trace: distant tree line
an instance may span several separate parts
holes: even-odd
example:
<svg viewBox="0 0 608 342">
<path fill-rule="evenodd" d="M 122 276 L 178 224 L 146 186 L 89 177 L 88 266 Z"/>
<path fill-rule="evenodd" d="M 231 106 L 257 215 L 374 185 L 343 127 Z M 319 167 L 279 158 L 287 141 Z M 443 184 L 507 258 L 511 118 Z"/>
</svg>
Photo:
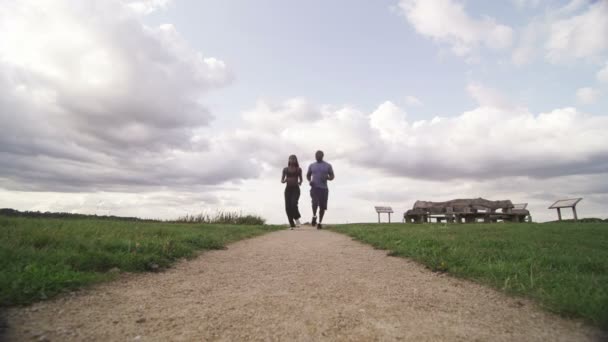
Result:
<svg viewBox="0 0 608 342">
<path fill-rule="evenodd" d="M 0 211 L 0 215 L 4 216 L 15 217 L 45 218 L 62 218 L 85 219 L 99 219 L 131 221 L 159 222 L 161 220 L 149 219 L 143 219 L 135 217 L 125 217 L 110 215 L 96 215 L 61 212 L 53 212 L 45 211 L 47 212 L 33 211 L 21 211 L 13 209 L 7 208 L 2 208 Z"/>
<path fill-rule="evenodd" d="M 244 225 L 265 225 L 265 219 L 257 215 L 248 214 L 246 215 L 240 212 L 222 211 L 218 211 L 213 214 L 202 213 L 197 215 L 187 215 L 170 220 L 147 219 L 143 219 L 135 217 L 126 217 L 110 215 L 96 215 L 60 212 L 21 211 L 3 207 L 0 211 L 0 216 L 15 217 L 42 218 L 79 219 L 112 220 L 147 222 L 185 223 L 202 224 L 221 224 Z"/>
</svg>

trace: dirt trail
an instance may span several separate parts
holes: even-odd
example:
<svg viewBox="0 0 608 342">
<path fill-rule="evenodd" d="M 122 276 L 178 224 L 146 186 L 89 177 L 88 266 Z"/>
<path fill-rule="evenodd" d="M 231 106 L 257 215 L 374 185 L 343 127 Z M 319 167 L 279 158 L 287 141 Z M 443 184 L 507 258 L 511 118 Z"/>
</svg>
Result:
<svg viewBox="0 0 608 342">
<path fill-rule="evenodd" d="M 280 231 L 230 245 L 227 250 L 206 252 L 194 260 L 183 262 L 162 273 L 133 275 L 55 300 L 8 312 L 8 340 L 13 341 L 41 340 L 54 341 L 230 341 L 249 340 L 282 341 L 353 340 L 359 341 L 390 340 L 425 341 L 584 341 L 606 339 L 597 329 L 543 312 L 527 301 L 508 297 L 485 287 L 432 272 L 411 261 L 387 256 L 385 251 L 377 250 L 336 233 L 308 228 Z"/>
</svg>

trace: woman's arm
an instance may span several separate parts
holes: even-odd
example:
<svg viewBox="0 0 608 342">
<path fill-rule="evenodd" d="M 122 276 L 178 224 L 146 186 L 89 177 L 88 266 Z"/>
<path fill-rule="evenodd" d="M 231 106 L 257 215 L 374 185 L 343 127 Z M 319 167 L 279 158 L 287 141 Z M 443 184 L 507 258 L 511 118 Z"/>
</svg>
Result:
<svg viewBox="0 0 608 342">
<path fill-rule="evenodd" d="M 300 186 L 302 184 L 303 180 L 302 173 L 302 169 L 300 168 L 298 168 L 298 185 Z"/>
<path fill-rule="evenodd" d="M 284 168 L 282 174 L 281 179 L 281 183 L 286 183 L 286 168 Z"/>
</svg>

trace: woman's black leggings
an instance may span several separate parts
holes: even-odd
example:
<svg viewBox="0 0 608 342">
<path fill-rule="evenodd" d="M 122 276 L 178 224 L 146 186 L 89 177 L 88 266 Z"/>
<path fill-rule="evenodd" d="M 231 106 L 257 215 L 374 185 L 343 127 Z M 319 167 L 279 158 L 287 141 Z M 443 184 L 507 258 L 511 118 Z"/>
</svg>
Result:
<svg viewBox="0 0 608 342">
<path fill-rule="evenodd" d="M 284 193 L 285 197 L 285 207 L 290 226 L 292 226 L 296 224 L 293 222 L 301 217 L 298 207 L 298 203 L 300 195 L 300 186 L 287 186 Z"/>
</svg>

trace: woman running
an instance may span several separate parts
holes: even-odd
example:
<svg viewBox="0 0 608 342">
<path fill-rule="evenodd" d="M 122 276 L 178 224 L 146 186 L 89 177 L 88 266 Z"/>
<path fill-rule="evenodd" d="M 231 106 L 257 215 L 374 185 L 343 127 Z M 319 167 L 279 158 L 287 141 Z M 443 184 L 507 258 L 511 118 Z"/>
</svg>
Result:
<svg viewBox="0 0 608 342">
<path fill-rule="evenodd" d="M 288 161 L 288 166 L 283 169 L 281 181 L 282 183 L 286 183 L 286 187 L 284 193 L 285 203 L 285 207 L 290 227 L 292 229 L 297 226 L 301 226 L 299 220 L 301 216 L 299 212 L 298 205 L 300 194 L 300 186 L 302 182 L 302 171 L 300 167 L 296 155 L 290 155 Z"/>
</svg>

